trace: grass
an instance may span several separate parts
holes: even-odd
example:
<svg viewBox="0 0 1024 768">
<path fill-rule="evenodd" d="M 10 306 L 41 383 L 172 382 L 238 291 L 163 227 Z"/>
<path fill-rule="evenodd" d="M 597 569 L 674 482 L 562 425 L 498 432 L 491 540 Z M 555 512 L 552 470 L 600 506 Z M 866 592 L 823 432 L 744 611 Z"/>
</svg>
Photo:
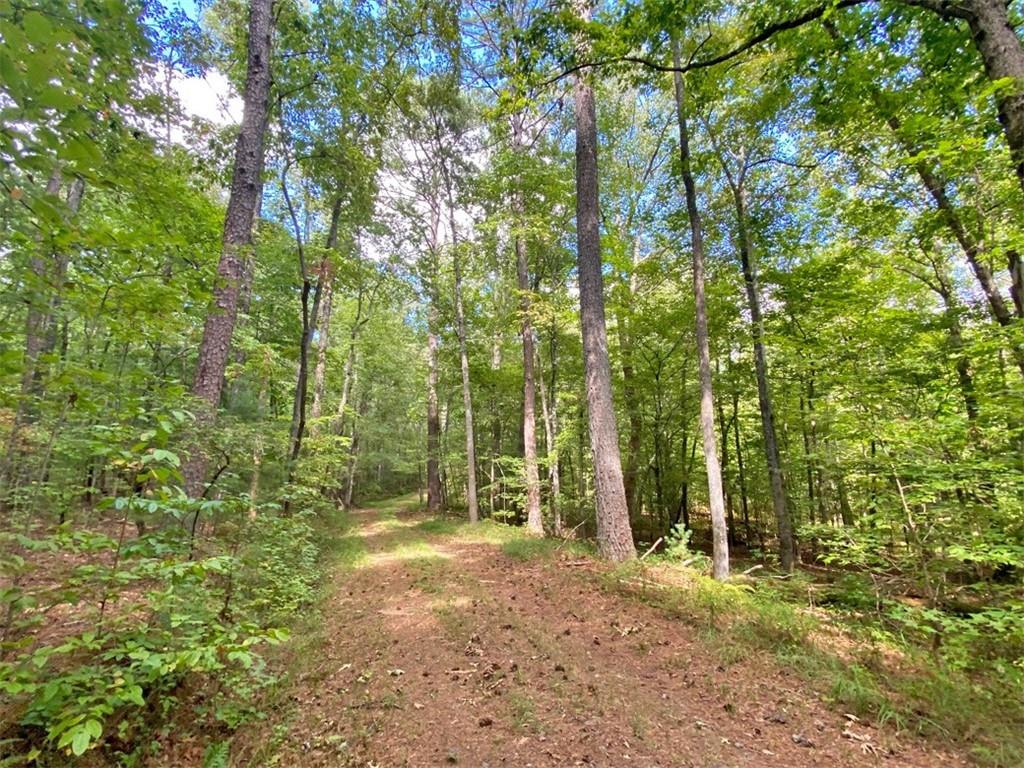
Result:
<svg viewBox="0 0 1024 768">
<path fill-rule="evenodd" d="M 1024 697 L 1012 677 L 972 676 L 947 667 L 938 659 L 910 645 L 881 647 L 878 641 L 858 637 L 853 628 L 834 625 L 808 613 L 790 600 L 802 593 L 799 584 L 785 587 L 720 584 L 694 571 L 677 570 L 673 575 L 685 574 L 684 583 L 669 585 L 655 579 L 645 566 L 633 563 L 606 572 L 600 577 L 603 588 L 648 603 L 701 629 L 701 639 L 725 666 L 739 663 L 756 653 L 766 653 L 819 688 L 840 710 L 902 730 L 908 730 L 966 747 L 978 764 L 992 768 L 1015 768 L 1024 764 Z M 886 651 L 900 660 L 898 666 L 885 661 Z"/>
<path fill-rule="evenodd" d="M 511 691 L 506 698 L 511 713 L 513 725 L 517 730 L 537 733 L 541 731 L 541 725 L 536 715 L 534 702 L 527 694 L 516 691 Z"/>
</svg>

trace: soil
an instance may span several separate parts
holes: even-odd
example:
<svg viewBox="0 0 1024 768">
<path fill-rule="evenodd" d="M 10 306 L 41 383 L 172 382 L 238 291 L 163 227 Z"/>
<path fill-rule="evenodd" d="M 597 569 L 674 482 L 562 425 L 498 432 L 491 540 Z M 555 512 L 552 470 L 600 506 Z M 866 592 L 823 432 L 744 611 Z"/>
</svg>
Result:
<svg viewBox="0 0 1024 768">
<path fill-rule="evenodd" d="M 878 728 L 831 708 L 803 677 L 782 668 L 767 655 L 752 655 L 726 664 L 695 628 L 632 599 L 598 589 L 593 571 L 601 566 L 560 551 L 552 557 L 523 560 L 508 557 L 496 543 L 421 524 L 422 516 L 356 512 L 353 534 L 367 550 L 357 566 L 337 570 L 322 610 L 322 626 L 305 642 L 285 698 L 267 722 L 236 737 L 232 765 L 378 768 L 463 765 L 477 768 L 562 766 L 720 768 L 791 766 L 960 766 L 967 760 L 912 736 Z"/>
</svg>

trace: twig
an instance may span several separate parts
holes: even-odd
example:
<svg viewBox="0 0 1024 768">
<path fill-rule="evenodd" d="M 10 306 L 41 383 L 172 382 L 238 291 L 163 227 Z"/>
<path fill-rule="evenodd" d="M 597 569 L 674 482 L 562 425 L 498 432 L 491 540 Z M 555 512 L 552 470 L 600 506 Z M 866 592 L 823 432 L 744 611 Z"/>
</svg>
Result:
<svg viewBox="0 0 1024 768">
<path fill-rule="evenodd" d="M 563 536 L 562 542 L 557 546 L 555 551 L 559 550 L 568 542 L 570 538 L 575 532 L 577 530 L 585 524 L 586 520 L 584 520 L 576 526 Z"/>
<path fill-rule="evenodd" d="M 663 541 L 663 537 L 659 537 L 644 553 L 638 560 L 642 561 L 655 550 L 658 546 Z"/>
</svg>

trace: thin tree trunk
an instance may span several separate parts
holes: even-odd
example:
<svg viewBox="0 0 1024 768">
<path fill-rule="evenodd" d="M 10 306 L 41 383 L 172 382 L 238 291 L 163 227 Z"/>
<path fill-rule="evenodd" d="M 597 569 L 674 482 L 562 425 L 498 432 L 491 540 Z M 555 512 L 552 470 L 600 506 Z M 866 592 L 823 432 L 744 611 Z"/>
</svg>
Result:
<svg viewBox="0 0 1024 768">
<path fill-rule="evenodd" d="M 628 315 L 630 310 L 624 307 L 619 314 L 617 321 L 623 381 L 623 394 L 629 422 L 629 429 L 626 460 L 624 470 L 624 485 L 630 518 L 634 519 L 638 512 L 639 500 L 638 488 L 639 458 L 642 441 L 642 422 L 634 364 L 634 344 Z M 631 303 L 636 291 L 636 270 L 639 264 L 640 234 L 636 234 L 633 245 L 632 263 L 633 269 L 630 275 L 628 298 Z"/>
<path fill-rule="evenodd" d="M 787 505 L 784 475 L 775 424 L 775 416 L 769 385 L 769 375 L 764 340 L 764 324 L 761 309 L 758 279 L 748 224 L 745 189 L 740 178 L 733 188 L 741 262 L 749 312 L 751 317 L 751 332 L 753 341 L 755 370 L 766 462 L 768 468 L 772 497 L 772 502 L 779 544 L 780 565 L 784 571 L 791 572 L 795 565 L 795 542 L 791 516 Z"/>
<path fill-rule="evenodd" d="M 441 428 L 437 388 L 438 384 L 438 362 L 439 336 L 437 326 L 439 322 L 435 297 L 431 295 L 428 311 L 428 378 L 427 411 L 427 505 L 429 513 L 438 514 L 443 507 L 440 471 L 440 440 Z"/>
<path fill-rule="evenodd" d="M 269 108 L 271 42 L 273 21 L 272 0 L 252 0 L 250 5 L 246 83 L 243 98 L 243 118 L 236 144 L 234 167 L 224 226 L 222 250 L 213 292 L 213 300 L 206 319 L 192 391 L 202 404 L 197 414 L 197 426 L 200 434 L 213 425 L 222 390 L 224 374 L 237 315 L 240 288 L 251 242 L 252 225 L 261 197 L 264 160 L 264 144 Z M 183 468 L 186 490 L 192 498 L 202 497 L 205 481 L 207 458 L 197 439 Z"/>
<path fill-rule="evenodd" d="M 351 509 L 354 496 L 355 479 L 359 446 L 359 427 L 358 418 L 364 417 L 368 406 L 368 395 L 364 392 L 360 397 L 359 406 L 357 412 L 357 419 L 353 422 L 347 469 L 347 476 L 344 500 L 345 509 Z"/>
<path fill-rule="evenodd" d="M 724 480 L 729 475 L 729 455 L 728 451 L 729 437 L 729 423 L 725 420 L 724 408 L 721 396 L 717 402 L 718 421 L 721 434 L 721 466 Z M 735 529 L 734 508 L 732 494 L 728 484 L 723 483 L 727 518 L 727 536 L 731 547 L 735 542 Z M 719 362 L 716 356 L 715 369 L 716 375 L 720 376 Z"/>
<path fill-rule="evenodd" d="M 317 362 L 314 370 L 313 389 L 313 398 L 310 411 L 311 433 L 316 435 L 320 428 L 319 420 L 322 415 L 326 378 L 327 356 L 329 347 L 330 327 L 333 305 L 333 274 L 328 270 L 323 274 L 324 284 L 320 316 L 316 319 L 317 339 Z M 329 253 L 336 250 L 342 201 L 339 196 L 333 207 L 326 247 Z"/>
<path fill-rule="evenodd" d="M 342 384 L 342 390 L 333 425 L 335 434 L 344 434 L 345 424 L 349 401 L 352 389 L 352 383 L 355 375 L 356 353 L 356 347 L 360 330 L 364 324 L 368 321 L 369 317 L 363 317 L 364 299 L 364 287 L 361 282 L 357 294 L 357 304 L 355 318 L 349 332 L 349 344 L 343 369 Z"/>
<path fill-rule="evenodd" d="M 540 501 L 540 487 L 536 441 L 536 399 L 535 366 L 536 355 L 533 330 L 530 314 L 530 287 L 526 246 L 523 235 L 517 230 L 514 240 L 516 259 L 517 285 L 519 293 L 520 327 L 523 357 L 523 455 L 525 472 L 527 529 L 533 535 L 544 535 Z M 523 207 L 521 197 L 517 194 L 513 201 L 513 209 L 519 219 L 517 226 L 522 227 Z"/>
<path fill-rule="evenodd" d="M 314 288 L 307 269 L 303 239 L 287 188 L 287 178 L 288 162 L 281 174 L 282 193 L 293 225 L 302 281 L 301 300 L 302 331 L 300 336 L 298 369 L 294 393 L 286 481 L 292 481 L 296 463 L 300 454 L 305 432 L 308 392 L 309 355 L 315 323 L 319 317 L 324 285 L 328 279 L 329 262 L 326 253 L 322 259 Z M 310 296 L 312 291 L 313 297 L 310 307 Z M 287 500 L 285 506 L 286 512 L 288 507 Z"/>
<path fill-rule="evenodd" d="M 595 102 L 588 71 L 577 73 L 575 95 L 577 222 L 579 295 L 590 440 L 594 466 L 597 536 L 601 554 L 612 561 L 623 561 L 636 556 L 626 501 L 612 392 L 605 319 L 599 220 L 598 141 Z M 582 21 L 589 22 L 591 14 L 590 0 L 577 0 L 577 10 Z M 586 55 L 581 44 L 579 54 Z"/>
<path fill-rule="evenodd" d="M 454 292 L 456 324 L 459 346 L 465 427 L 466 460 L 467 470 L 467 509 L 470 522 L 475 523 L 479 521 L 476 475 L 476 457 L 472 402 L 467 344 L 467 335 L 462 286 L 461 257 L 458 240 L 451 178 L 447 171 L 444 174 L 447 195 L 449 226 L 451 231 L 454 278 Z"/>
<path fill-rule="evenodd" d="M 545 431 L 545 447 L 548 466 L 549 488 L 549 507 L 551 512 L 553 531 L 556 536 L 560 536 L 563 532 L 562 528 L 560 504 L 561 483 L 557 443 L 557 410 L 555 381 L 554 348 L 552 346 L 552 384 L 550 392 L 539 365 L 537 378 L 539 382 L 542 408 L 542 415 Z"/>
<path fill-rule="evenodd" d="M 45 345 L 42 351 L 43 355 L 47 355 L 53 352 L 57 345 L 57 329 L 69 262 L 69 256 L 67 252 L 61 249 L 53 253 L 53 263 L 52 292 L 46 322 Z M 65 215 L 70 219 L 78 213 L 85 190 L 85 181 L 79 177 L 75 177 L 69 186 L 65 203 L 66 207 Z M 61 358 L 66 352 L 66 322 L 65 320 L 63 348 Z"/>
<path fill-rule="evenodd" d="M 690 224 L 696 323 L 696 335 L 701 396 L 700 405 L 700 418 L 708 485 L 713 538 L 713 574 L 716 579 L 725 580 L 729 573 L 728 542 L 721 473 L 717 451 L 714 418 L 714 407 L 705 288 L 703 236 L 701 220 L 697 204 L 696 188 L 690 165 L 690 154 L 685 107 L 685 87 L 682 75 L 679 71 L 673 73 L 679 133 L 681 166 L 688 215 Z M 672 44 L 674 65 L 679 69 L 681 56 L 678 38 L 673 38 Z"/>
<path fill-rule="evenodd" d="M 489 511 L 492 517 L 496 514 L 499 495 L 498 470 L 498 463 L 501 452 L 501 438 L 502 430 L 501 415 L 498 408 L 495 395 L 496 387 L 492 385 L 491 398 L 491 451 L 489 467 L 489 484 L 488 488 L 489 504 Z M 491 370 L 497 372 L 501 367 L 501 351 L 500 336 L 497 333 L 492 341 Z"/>
<path fill-rule="evenodd" d="M 734 387 L 732 396 L 733 406 L 733 426 L 734 442 L 737 462 L 738 478 L 741 496 L 741 505 L 744 529 L 744 543 L 748 548 L 751 537 L 750 532 L 749 507 L 744 465 L 741 445 L 739 413 L 739 394 L 738 389 Z"/>
<path fill-rule="evenodd" d="M 803 384 L 801 381 L 801 392 L 799 398 L 799 407 L 804 451 L 806 479 L 808 502 L 808 514 L 809 522 L 814 523 L 814 508 L 815 496 L 814 473 L 814 462 L 812 456 L 812 452 L 809 429 L 807 423 L 804 393 L 802 389 Z"/>
<path fill-rule="evenodd" d="M 262 435 L 257 433 L 253 445 L 253 468 L 250 480 L 249 497 L 249 506 L 248 515 L 251 520 L 257 517 L 258 499 L 260 484 L 263 454 L 263 444 Z"/>
</svg>

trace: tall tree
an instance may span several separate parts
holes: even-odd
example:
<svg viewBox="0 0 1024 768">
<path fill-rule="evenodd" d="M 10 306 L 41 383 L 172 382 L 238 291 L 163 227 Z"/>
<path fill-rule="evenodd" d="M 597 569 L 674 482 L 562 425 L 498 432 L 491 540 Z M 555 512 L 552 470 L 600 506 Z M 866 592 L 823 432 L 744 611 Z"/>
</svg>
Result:
<svg viewBox="0 0 1024 768">
<path fill-rule="evenodd" d="M 577 258 L 588 421 L 594 472 L 598 544 L 603 556 L 614 561 L 623 561 L 636 556 L 626 501 L 612 392 L 604 304 L 599 215 L 598 142 L 595 102 L 590 72 L 577 72 L 574 96 L 574 109 L 576 136 L 576 190 Z M 591 17 L 590 0 L 576 0 L 576 12 L 583 23 L 589 22 Z M 580 36 L 576 55 L 582 60 L 587 50 Z"/>
<path fill-rule="evenodd" d="M 206 319 L 191 393 L 202 403 L 196 419 L 200 434 L 215 422 L 238 309 L 239 296 L 247 259 L 251 259 L 252 230 L 255 216 L 259 208 L 263 185 L 264 149 L 269 110 L 273 21 L 273 0 L 251 0 L 249 12 L 247 56 L 242 122 L 236 142 L 231 184 L 224 224 L 222 248 L 211 305 Z M 206 478 L 207 454 L 196 439 L 183 470 L 186 490 L 193 498 L 202 496 Z"/>
<path fill-rule="evenodd" d="M 716 446 L 714 402 L 705 288 L 705 263 L 703 233 L 695 182 L 692 170 L 687 120 L 685 83 L 681 68 L 680 44 L 677 38 L 672 39 L 672 51 L 675 70 L 673 78 L 679 137 L 680 164 L 691 238 L 692 276 L 695 302 L 696 338 L 698 357 L 698 376 L 700 387 L 700 422 L 708 485 L 713 537 L 713 572 L 716 579 L 726 579 L 729 573 L 728 534 L 726 521 L 721 469 Z"/>
</svg>

